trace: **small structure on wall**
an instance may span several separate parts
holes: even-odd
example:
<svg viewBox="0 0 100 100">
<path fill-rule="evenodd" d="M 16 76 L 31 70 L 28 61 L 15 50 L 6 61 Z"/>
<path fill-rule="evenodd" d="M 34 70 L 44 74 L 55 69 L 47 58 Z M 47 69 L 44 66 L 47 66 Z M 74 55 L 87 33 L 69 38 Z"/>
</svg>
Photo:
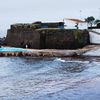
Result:
<svg viewBox="0 0 100 100">
<path fill-rule="evenodd" d="M 63 21 L 64 19 L 67 23 L 65 24 L 67 24 L 67 28 L 74 29 L 72 28 L 77 29 L 87 29 L 83 26 L 86 26 L 86 24 L 85 20 L 83 20 L 75 18 L 64 18 Z"/>
<path fill-rule="evenodd" d="M 35 22 L 31 24 L 36 24 L 40 25 L 40 28 L 59 28 L 64 29 L 64 22 L 52 22 L 42 23 L 41 21 L 39 22 Z"/>
<path fill-rule="evenodd" d="M 43 23 L 40 21 L 35 22 L 30 24 L 28 23 L 27 25 L 26 23 L 24 24 L 21 23 L 20 25 L 20 23 L 11 25 L 11 29 L 16 29 L 21 30 L 25 29 L 23 30 L 28 29 L 32 29 L 32 30 L 44 28 L 57 28 L 64 29 L 64 22 L 53 22 L 49 23 L 51 22 L 47 23 Z"/>
</svg>

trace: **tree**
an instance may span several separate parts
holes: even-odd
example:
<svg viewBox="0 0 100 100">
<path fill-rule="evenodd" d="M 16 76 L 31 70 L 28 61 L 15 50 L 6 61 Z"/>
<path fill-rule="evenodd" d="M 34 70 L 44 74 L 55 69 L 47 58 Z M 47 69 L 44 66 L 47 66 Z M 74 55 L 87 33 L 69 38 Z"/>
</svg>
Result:
<svg viewBox="0 0 100 100">
<path fill-rule="evenodd" d="M 93 23 L 94 25 L 95 18 L 92 16 L 88 17 L 85 19 L 85 20 L 90 27 L 92 27 Z"/>
<path fill-rule="evenodd" d="M 97 18 L 94 22 L 94 23 L 96 26 L 99 22 L 100 24 L 100 20 L 98 19 Z"/>
</svg>

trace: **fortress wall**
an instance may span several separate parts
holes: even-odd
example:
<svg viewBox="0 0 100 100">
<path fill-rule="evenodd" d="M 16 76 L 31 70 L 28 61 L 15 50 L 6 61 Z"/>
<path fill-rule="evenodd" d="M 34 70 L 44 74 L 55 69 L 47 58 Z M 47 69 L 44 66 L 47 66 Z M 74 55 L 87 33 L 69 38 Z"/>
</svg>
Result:
<svg viewBox="0 0 100 100">
<path fill-rule="evenodd" d="M 89 44 L 89 32 L 86 30 L 80 30 L 72 29 L 74 30 L 70 29 L 41 29 L 38 31 L 40 34 L 40 46 L 41 46 L 40 48 L 46 49 L 44 48 L 51 49 L 73 49 L 80 48 L 88 44 Z"/>
<path fill-rule="evenodd" d="M 40 40 L 39 42 L 40 38 L 40 35 L 37 31 L 33 30 L 19 30 L 21 31 L 15 30 L 17 31 L 13 30 L 15 31 L 9 30 L 8 31 L 7 36 L 5 41 L 7 46 L 19 47 L 24 48 L 25 48 L 27 44 L 29 48 L 34 48 L 39 49 L 40 45 Z"/>
<path fill-rule="evenodd" d="M 14 28 L 16 29 L 12 29 L 8 30 L 7 36 L 5 41 L 7 46 L 20 47 L 25 47 L 26 43 L 27 44 L 29 48 L 38 49 L 73 49 L 80 48 L 88 44 L 89 44 L 89 32 L 86 30 L 65 29 L 51 28 L 43 29 L 39 29 L 33 30 L 28 28 L 22 29 Z"/>
</svg>

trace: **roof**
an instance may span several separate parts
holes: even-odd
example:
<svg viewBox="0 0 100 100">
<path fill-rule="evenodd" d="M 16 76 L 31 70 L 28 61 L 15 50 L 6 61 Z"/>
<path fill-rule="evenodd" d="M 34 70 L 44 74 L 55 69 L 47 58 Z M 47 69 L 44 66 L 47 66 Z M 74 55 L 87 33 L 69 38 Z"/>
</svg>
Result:
<svg viewBox="0 0 100 100">
<path fill-rule="evenodd" d="M 64 18 L 67 20 L 74 21 L 72 22 L 79 23 L 87 23 L 85 21 L 78 19 L 76 19 L 72 18 L 74 19 L 70 18 Z"/>
</svg>

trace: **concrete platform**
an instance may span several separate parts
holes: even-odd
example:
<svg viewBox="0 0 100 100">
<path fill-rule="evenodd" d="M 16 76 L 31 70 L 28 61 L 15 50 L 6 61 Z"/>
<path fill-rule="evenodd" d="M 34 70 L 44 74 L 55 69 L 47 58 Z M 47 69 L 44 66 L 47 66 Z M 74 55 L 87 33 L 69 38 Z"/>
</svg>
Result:
<svg viewBox="0 0 100 100">
<path fill-rule="evenodd" d="M 25 49 L 22 51 L 10 51 L 0 52 L 0 56 L 2 57 L 5 56 L 3 57 L 7 56 L 5 57 L 10 56 L 23 56 L 38 57 L 66 57 L 81 56 L 100 56 L 100 45 L 87 45 L 89 46 L 85 46 L 85 47 L 81 49 L 71 50 L 66 50 L 68 49 L 64 50 L 52 49 L 40 49 L 42 50 L 36 49 Z"/>
<path fill-rule="evenodd" d="M 84 47 L 88 49 L 88 51 L 84 53 L 83 52 L 83 56 L 95 56 L 100 57 L 100 45 L 91 45 Z"/>
<path fill-rule="evenodd" d="M 83 48 L 83 49 L 69 50 L 64 50 L 50 49 L 40 49 L 42 50 L 36 49 L 26 49 L 22 51 L 17 50 L 19 51 L 14 50 L 16 51 L 8 51 L 10 50 L 5 51 L 1 51 L 0 54 L 1 58 L 3 56 L 27 56 L 38 57 L 42 57 L 40 56 L 44 57 L 46 56 L 47 57 L 68 57 L 80 55 L 87 51 L 88 49 Z"/>
</svg>

